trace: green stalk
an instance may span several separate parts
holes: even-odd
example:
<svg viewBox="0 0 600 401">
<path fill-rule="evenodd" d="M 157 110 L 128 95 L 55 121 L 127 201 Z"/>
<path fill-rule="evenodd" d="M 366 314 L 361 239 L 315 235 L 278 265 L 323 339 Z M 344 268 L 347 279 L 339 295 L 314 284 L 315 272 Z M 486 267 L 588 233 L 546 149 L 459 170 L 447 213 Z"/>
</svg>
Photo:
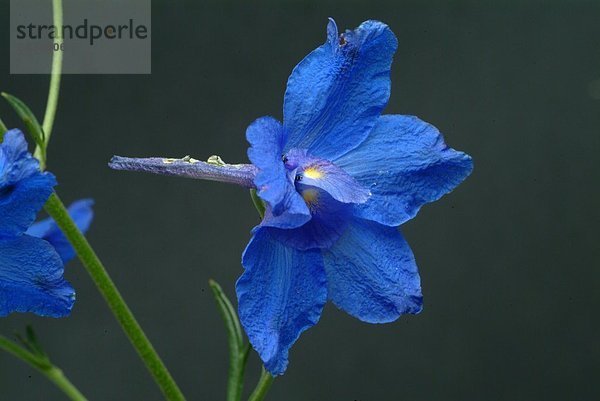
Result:
<svg viewBox="0 0 600 401">
<path fill-rule="evenodd" d="M 48 145 L 50 138 L 56 114 L 60 89 L 61 76 L 63 60 L 63 54 L 62 45 L 64 40 L 62 31 L 63 21 L 63 13 L 62 0 L 52 0 L 53 12 L 53 24 L 57 29 L 57 35 L 55 35 L 52 62 L 51 77 L 45 113 L 42 126 L 44 133 L 44 147 L 37 146 L 34 154 L 36 158 L 40 159 L 41 167 L 44 170 L 46 161 L 43 156 Z"/>
<path fill-rule="evenodd" d="M 250 396 L 248 401 L 262 401 L 265 397 L 273 383 L 274 377 L 269 374 L 263 367 L 260 379 L 256 387 Z"/>
<path fill-rule="evenodd" d="M 105 268 L 84 236 L 73 221 L 64 205 L 55 192 L 50 197 L 45 206 L 45 210 L 56 222 L 75 250 L 82 263 L 92 278 L 116 318 L 163 393 L 167 400 L 180 401 L 185 400 L 184 396 L 127 305 L 113 282 Z"/>
<path fill-rule="evenodd" d="M 44 208 L 56 222 L 70 242 L 118 321 L 131 342 L 167 399 L 180 401 L 185 399 L 177 385 L 125 302 L 103 265 L 83 235 L 72 220 L 63 204 L 56 194 L 52 194 Z M 62 27 L 63 23 L 63 13 L 62 0 L 52 0 L 53 8 L 53 24 L 59 29 L 53 43 L 59 48 L 53 52 L 51 77 L 46 109 L 42 126 L 44 133 L 43 146 L 36 146 L 35 155 L 40 161 L 40 168 L 44 170 L 46 163 L 45 154 L 51 135 L 56 113 L 60 88 L 63 54 L 61 48 L 63 41 Z"/>
<path fill-rule="evenodd" d="M 47 377 L 51 381 L 72 401 L 88 401 L 81 393 L 68 379 L 63 373 L 62 370 L 52 364 L 47 358 L 43 358 L 34 354 L 2 336 L 0 336 L 0 348 L 27 363 Z"/>
</svg>

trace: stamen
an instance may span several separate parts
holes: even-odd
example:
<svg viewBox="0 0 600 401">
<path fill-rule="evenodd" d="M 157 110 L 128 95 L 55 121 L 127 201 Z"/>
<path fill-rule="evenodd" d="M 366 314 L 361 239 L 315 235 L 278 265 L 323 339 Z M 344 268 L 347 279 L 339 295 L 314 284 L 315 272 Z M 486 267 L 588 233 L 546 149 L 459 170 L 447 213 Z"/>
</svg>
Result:
<svg viewBox="0 0 600 401">
<path fill-rule="evenodd" d="M 319 179 L 323 177 L 323 172 L 314 167 L 310 167 L 304 170 L 304 175 L 309 178 L 314 179 Z"/>
</svg>

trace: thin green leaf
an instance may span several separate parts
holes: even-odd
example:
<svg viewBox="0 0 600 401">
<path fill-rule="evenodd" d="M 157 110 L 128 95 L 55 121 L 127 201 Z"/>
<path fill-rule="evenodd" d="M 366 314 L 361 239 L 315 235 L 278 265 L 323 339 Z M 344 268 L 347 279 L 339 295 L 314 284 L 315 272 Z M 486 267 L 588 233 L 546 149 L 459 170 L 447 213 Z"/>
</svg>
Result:
<svg viewBox="0 0 600 401">
<path fill-rule="evenodd" d="M 16 97 L 2 91 L 2 95 L 13 108 L 18 115 L 22 120 L 29 134 L 37 145 L 42 148 L 46 148 L 44 143 L 45 137 L 42 127 L 33 113 L 26 104 Z"/>
<path fill-rule="evenodd" d="M 209 284 L 212 290 L 220 312 L 226 326 L 229 335 L 235 342 L 236 348 L 240 349 L 243 345 L 243 335 L 236 311 L 218 283 L 213 280 L 209 280 Z"/>
<path fill-rule="evenodd" d="M 28 340 L 19 333 L 15 332 L 14 334 L 18 342 L 25 348 L 32 353 L 34 353 L 34 350 L 30 344 Z"/>
<path fill-rule="evenodd" d="M 26 349 L 41 360 L 48 360 L 49 363 L 49 358 L 47 354 L 42 347 L 32 326 L 30 325 L 26 325 L 25 337 L 19 333 L 15 333 L 15 336 L 22 345 Z"/>
<path fill-rule="evenodd" d="M 251 198 L 256 209 L 261 219 L 264 217 L 265 211 L 265 205 L 263 201 L 258 195 L 256 190 L 251 188 L 250 192 Z"/>
<path fill-rule="evenodd" d="M 228 382 L 227 389 L 227 401 L 240 401 L 243 389 L 243 381 L 246 363 L 249 352 L 249 345 L 244 345 L 242 330 L 237 315 L 231 303 L 218 284 L 213 280 L 209 280 L 209 284 L 212 290 L 221 314 L 227 329 L 230 354 L 230 361 Z"/>
<path fill-rule="evenodd" d="M 52 365 L 46 360 L 39 357 L 28 350 L 22 347 L 2 336 L 0 336 L 0 349 L 5 351 L 25 361 L 31 365 L 41 370 L 45 370 L 50 369 Z"/>
<path fill-rule="evenodd" d="M 68 379 L 63 373 L 62 370 L 52 364 L 47 356 L 38 355 L 31 351 L 28 346 L 23 347 L 1 335 L 0 336 L 0 349 L 12 355 L 28 364 L 38 370 L 64 392 L 64 393 L 71 401 L 88 401 L 85 397 Z M 20 336 L 20 342 L 26 342 L 31 341 Z M 37 342 L 34 335 L 31 339 Z M 29 338 L 29 331 L 27 335 Z"/>
<path fill-rule="evenodd" d="M 0 144 L 3 140 L 3 137 L 5 132 L 8 130 L 6 126 L 0 118 Z"/>
<path fill-rule="evenodd" d="M 242 352 L 242 358 L 244 365 L 245 365 L 250 353 L 251 347 L 250 343 L 246 343 L 243 347 Z"/>
<path fill-rule="evenodd" d="M 41 357 L 43 357 L 47 358 L 47 354 L 42 347 L 32 326 L 27 324 L 26 329 L 26 334 L 28 342 L 32 348 L 33 352 Z"/>
</svg>

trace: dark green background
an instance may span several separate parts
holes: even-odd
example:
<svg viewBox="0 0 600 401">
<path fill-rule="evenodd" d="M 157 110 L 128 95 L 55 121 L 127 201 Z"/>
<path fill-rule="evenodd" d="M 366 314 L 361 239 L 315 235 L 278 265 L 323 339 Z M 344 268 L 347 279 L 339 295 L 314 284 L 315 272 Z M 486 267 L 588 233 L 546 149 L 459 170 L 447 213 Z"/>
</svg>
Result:
<svg viewBox="0 0 600 401">
<path fill-rule="evenodd" d="M 226 336 L 206 282 L 215 277 L 233 297 L 234 282 L 241 272 L 240 255 L 258 219 L 245 190 L 221 184 L 111 171 L 105 165 L 113 154 L 136 156 L 192 156 L 202 159 L 217 153 L 229 162 L 246 162 L 244 130 L 252 120 L 268 113 L 280 118 L 286 79 L 295 63 L 324 40 L 327 16 L 335 17 L 340 28 L 352 28 L 368 18 L 385 20 L 400 39 L 392 72 L 392 95 L 386 113 L 415 114 L 439 127 L 450 145 L 474 156 L 475 173 L 452 194 L 427 207 L 403 228 L 420 265 L 425 302 L 424 312 L 386 325 L 365 325 L 328 305 L 318 326 L 306 333 L 292 350 L 288 373 L 276 381 L 269 399 L 290 401 L 415 400 L 591 400 L 600 398 L 599 291 L 600 284 L 598 234 L 599 211 L 600 89 L 600 7 L 598 2 L 452 2 L 325 3 L 315 2 L 244 4 L 171 1 L 153 4 L 153 73 L 149 76 L 65 76 L 48 168 L 60 178 L 59 192 L 65 201 L 93 196 L 97 215 L 89 238 L 190 400 L 223 400 L 227 366 Z M 69 264 L 66 275 L 78 289 L 78 301 L 70 319 L 47 320 L 29 316 L 13 316 L 0 320 L 0 333 L 9 335 L 32 321 L 52 357 L 91 400 L 160 400 L 161 396 L 78 262 Z M 0 400 L 59 400 L 63 395 L 24 364 L 5 354 L 0 355 Z M 0 4 L 2 52 L 0 88 L 24 99 L 42 117 L 49 77 L 8 75 L 8 3 Z M 258 374 L 258 359 L 253 355 L 248 368 L 252 386 Z M 9 123 L 17 122 L 6 104 L 0 104 L 0 116 Z"/>
</svg>

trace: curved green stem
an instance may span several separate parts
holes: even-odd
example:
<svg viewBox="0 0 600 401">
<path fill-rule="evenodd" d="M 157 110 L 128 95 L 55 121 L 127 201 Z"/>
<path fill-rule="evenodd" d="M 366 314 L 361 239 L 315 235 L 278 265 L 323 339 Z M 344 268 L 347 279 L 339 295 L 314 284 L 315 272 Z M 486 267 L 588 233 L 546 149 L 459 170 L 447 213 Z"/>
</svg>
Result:
<svg viewBox="0 0 600 401">
<path fill-rule="evenodd" d="M 62 370 L 52 364 L 47 358 L 43 358 L 34 354 L 2 336 L 0 336 L 0 348 L 27 363 L 39 371 L 43 374 L 68 396 L 71 401 L 88 401 L 85 397 L 68 379 L 63 373 Z"/>
<path fill-rule="evenodd" d="M 250 396 L 248 401 L 262 401 L 265 397 L 272 385 L 275 378 L 268 373 L 263 367 L 260 379 L 256 387 Z"/>
<path fill-rule="evenodd" d="M 84 236 L 77 227 L 69 215 L 67 209 L 55 193 L 50 196 L 44 208 L 58 225 L 73 247 L 82 263 L 90 275 L 126 334 L 163 393 L 167 400 L 183 401 L 185 398 L 169 372 L 122 297 L 105 268 Z"/>
</svg>

